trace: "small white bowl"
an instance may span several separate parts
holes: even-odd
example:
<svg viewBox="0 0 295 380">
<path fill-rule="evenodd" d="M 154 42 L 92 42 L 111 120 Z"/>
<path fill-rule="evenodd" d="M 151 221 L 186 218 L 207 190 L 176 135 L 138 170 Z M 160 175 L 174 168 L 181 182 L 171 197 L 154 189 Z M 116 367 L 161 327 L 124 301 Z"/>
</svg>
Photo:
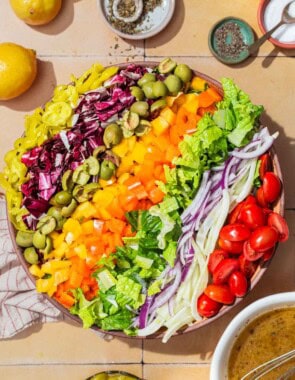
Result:
<svg viewBox="0 0 295 380">
<path fill-rule="evenodd" d="M 110 14 L 109 6 L 110 0 L 97 0 L 97 4 L 99 9 L 103 16 L 104 20 L 112 31 L 121 37 L 126 39 L 139 40 L 146 39 L 151 37 L 157 34 L 161 31 L 167 26 L 171 19 L 174 13 L 175 7 L 175 0 L 162 0 L 163 2 L 160 6 L 156 7 L 154 11 L 150 12 L 144 22 L 140 31 L 136 33 L 132 34 L 128 34 L 121 31 L 117 29 L 109 22 L 108 18 Z"/>
<path fill-rule="evenodd" d="M 248 323 L 260 315 L 268 311 L 289 306 L 295 306 L 295 292 L 286 292 L 272 295 L 258 300 L 248 306 L 239 313 L 230 323 L 219 340 L 213 356 L 210 373 L 210 380 L 228 380 L 227 370 L 230 353 L 236 338 Z"/>
</svg>

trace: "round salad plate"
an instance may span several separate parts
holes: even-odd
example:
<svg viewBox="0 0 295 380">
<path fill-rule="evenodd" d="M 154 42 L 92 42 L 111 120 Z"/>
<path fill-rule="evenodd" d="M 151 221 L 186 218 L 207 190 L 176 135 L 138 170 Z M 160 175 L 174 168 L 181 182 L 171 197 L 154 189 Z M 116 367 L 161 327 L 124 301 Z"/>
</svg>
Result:
<svg viewBox="0 0 295 380">
<path fill-rule="evenodd" d="M 231 305 L 222 307 L 217 315 L 211 318 L 205 318 L 181 329 L 177 331 L 174 335 L 182 334 L 194 331 L 202 327 L 212 323 L 237 305 L 243 298 L 236 298 L 236 302 Z M 16 231 L 13 225 L 9 221 L 9 229 L 11 238 L 16 252 L 21 263 L 30 279 L 35 283 L 35 278 L 29 271 L 28 265 L 24 258 L 22 249 L 16 244 Z M 120 331 L 104 331 L 95 326 L 91 326 L 92 329 L 98 331 L 122 338 L 147 339 L 163 338 L 163 329 L 157 333 L 144 337 L 135 336 L 131 337 Z M 267 269 L 270 261 L 266 261 L 258 266 L 254 274 L 251 279 L 248 294 L 259 281 Z M 70 313 L 69 310 L 64 307 L 54 299 L 44 294 L 44 295 L 48 300 L 50 302 L 63 313 L 66 318 L 76 321 L 80 325 L 82 326 L 82 322 L 80 318 Z M 194 71 L 194 74 L 207 81 L 208 84 L 216 89 L 221 96 L 223 94 L 222 87 L 220 83 L 214 79 L 198 71 Z M 282 180 L 282 175 L 278 158 L 274 148 L 272 147 L 270 151 L 274 173 Z M 282 215 L 284 214 L 284 191 L 282 191 L 279 198 L 274 205 L 273 210 Z M 152 68 L 158 65 L 160 62 L 133 62 L 136 64 L 147 67 Z M 122 69 L 126 68 L 130 63 L 117 64 Z"/>
<path fill-rule="evenodd" d="M 130 27 L 122 21 L 116 19 L 113 13 L 112 6 L 114 2 L 113 0 L 97 0 L 97 6 L 103 17 L 104 21 L 111 30 L 116 34 L 125 39 L 140 40 L 149 38 L 161 32 L 170 22 L 175 10 L 175 0 L 162 0 L 162 3 L 158 6 L 147 11 L 145 15 L 139 17 L 139 19 L 135 22 L 130 23 Z"/>
</svg>

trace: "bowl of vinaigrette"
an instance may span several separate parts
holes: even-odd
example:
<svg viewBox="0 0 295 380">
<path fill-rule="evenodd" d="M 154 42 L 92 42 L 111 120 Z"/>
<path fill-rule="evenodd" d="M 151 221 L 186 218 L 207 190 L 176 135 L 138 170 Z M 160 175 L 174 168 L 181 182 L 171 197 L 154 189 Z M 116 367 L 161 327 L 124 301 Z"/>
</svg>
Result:
<svg viewBox="0 0 295 380">
<path fill-rule="evenodd" d="M 219 341 L 213 356 L 210 375 L 210 380 L 239 380 L 250 371 L 267 361 L 290 351 L 295 348 L 295 292 L 285 292 L 276 294 L 262 298 L 251 304 L 243 310 L 233 319 L 224 332 Z M 268 373 L 267 380 L 277 379 L 290 369 L 295 367 L 295 360 L 294 358 Z"/>
</svg>

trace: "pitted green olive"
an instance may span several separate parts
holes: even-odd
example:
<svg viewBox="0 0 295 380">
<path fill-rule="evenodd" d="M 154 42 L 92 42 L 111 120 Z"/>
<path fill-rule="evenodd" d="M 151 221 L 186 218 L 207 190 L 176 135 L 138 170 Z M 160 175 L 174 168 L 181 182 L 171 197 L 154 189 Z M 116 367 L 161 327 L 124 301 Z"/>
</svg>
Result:
<svg viewBox="0 0 295 380">
<path fill-rule="evenodd" d="M 139 101 L 144 100 L 144 94 L 141 88 L 136 86 L 132 86 L 131 88 L 130 86 L 131 94 L 131 95 L 135 97 L 135 99 Z"/>
<path fill-rule="evenodd" d="M 155 82 L 156 80 L 156 78 L 155 74 L 151 73 L 146 73 L 142 76 L 143 77 L 139 79 L 137 83 L 140 87 L 143 87 L 146 83 L 151 82 Z"/>
<path fill-rule="evenodd" d="M 19 246 L 24 248 L 32 246 L 33 242 L 33 234 L 35 233 L 28 231 L 18 231 L 16 235 L 16 242 Z"/>
<path fill-rule="evenodd" d="M 160 99 L 156 101 L 151 105 L 150 109 L 152 113 L 159 110 L 163 108 L 167 105 L 167 103 L 165 99 Z"/>
<path fill-rule="evenodd" d="M 153 83 L 155 82 L 149 82 L 145 84 L 144 84 L 142 89 L 143 89 L 145 95 L 147 99 L 154 99 L 157 97 L 154 94 L 153 87 Z"/>
<path fill-rule="evenodd" d="M 34 234 L 33 237 L 33 244 L 35 248 L 40 249 L 44 249 L 46 245 L 46 235 L 42 234 L 38 229 Z"/>
<path fill-rule="evenodd" d="M 100 166 L 99 162 L 97 158 L 93 156 L 90 156 L 84 161 L 83 166 L 84 170 L 89 174 L 93 176 L 97 175 L 99 172 L 99 166 Z"/>
<path fill-rule="evenodd" d="M 101 163 L 100 174 L 100 178 L 104 180 L 108 180 L 112 177 L 115 172 L 115 167 L 114 163 L 108 160 L 103 160 L 102 165 Z"/>
<path fill-rule="evenodd" d="M 98 156 L 106 151 L 106 149 L 105 145 L 100 145 L 102 146 L 97 146 L 99 147 L 95 148 L 92 154 L 96 159 Z"/>
<path fill-rule="evenodd" d="M 74 187 L 73 192 L 73 196 L 76 200 L 76 201 L 80 203 L 84 202 L 88 200 L 87 194 L 84 193 L 84 186 L 80 185 L 78 185 Z"/>
<path fill-rule="evenodd" d="M 137 113 L 129 111 L 128 111 L 124 113 L 123 118 L 123 128 L 124 128 L 129 131 L 133 131 L 139 124 L 140 120 L 139 116 Z"/>
<path fill-rule="evenodd" d="M 167 95 L 168 91 L 167 86 L 161 81 L 157 81 L 153 83 L 153 93 L 156 98 L 163 97 Z"/>
<path fill-rule="evenodd" d="M 110 124 L 105 128 L 103 136 L 103 141 L 106 147 L 109 148 L 110 148 L 115 145 L 118 145 L 121 141 L 123 137 L 122 129 L 121 128 L 118 124 L 114 123 L 112 124 Z"/>
<path fill-rule="evenodd" d="M 57 224 L 56 219 L 52 216 L 47 215 L 43 217 L 40 220 L 37 225 L 37 229 L 39 229 L 42 234 L 46 235 L 50 233 L 55 230 Z"/>
<path fill-rule="evenodd" d="M 192 71 L 188 65 L 184 64 L 178 64 L 175 69 L 174 72 L 174 74 L 182 80 L 182 82 L 186 83 L 190 81 L 192 79 L 192 75 L 193 75 Z"/>
<path fill-rule="evenodd" d="M 61 209 L 57 207 L 52 207 L 47 211 L 47 215 L 50 216 L 54 217 L 54 218 L 56 221 L 56 225 L 55 229 L 57 230 L 61 230 L 65 222 L 65 218 L 63 218 L 61 211 Z M 66 207 L 65 205 L 64 207 Z"/>
<path fill-rule="evenodd" d="M 148 117 L 149 115 L 149 105 L 147 102 L 143 101 L 138 101 L 134 103 L 133 103 L 131 107 L 130 106 L 130 111 L 135 113 L 139 115 L 141 117 Z"/>
<path fill-rule="evenodd" d="M 151 127 L 151 123 L 149 121 L 145 120 L 141 120 L 139 125 L 134 131 L 137 136 L 142 136 L 146 134 L 150 131 Z"/>
<path fill-rule="evenodd" d="M 74 170 L 73 175 L 73 179 L 74 183 L 81 185 L 85 185 L 89 180 L 90 178 L 90 174 L 88 174 L 83 166 L 84 165 L 80 165 Z"/>
<path fill-rule="evenodd" d="M 176 66 L 176 62 L 174 61 L 170 58 L 165 58 L 163 61 L 162 60 L 158 66 L 158 69 L 159 73 L 164 74 L 166 74 L 173 71 Z"/>
<path fill-rule="evenodd" d="M 70 217 L 75 210 L 78 204 L 76 200 L 73 198 L 71 201 L 71 203 L 69 205 L 62 207 L 61 211 L 61 215 L 64 217 Z"/>
<path fill-rule="evenodd" d="M 62 179 L 62 189 L 65 191 L 69 191 L 69 192 L 73 190 L 74 184 L 72 178 L 72 171 L 69 169 L 63 174 Z"/>
<path fill-rule="evenodd" d="M 165 80 L 164 82 L 167 87 L 169 92 L 173 95 L 175 95 L 180 91 L 182 87 L 182 83 L 179 77 L 173 74 L 170 74 Z"/>
<path fill-rule="evenodd" d="M 56 193 L 54 197 L 54 200 L 57 205 L 65 205 L 69 204 L 72 198 L 72 196 L 69 192 L 65 191 L 61 191 L 57 193 Z"/>
<path fill-rule="evenodd" d="M 35 248 L 33 247 L 29 247 L 25 249 L 23 253 L 24 257 L 27 262 L 28 263 L 34 265 L 32 264 L 37 264 L 39 261 L 39 257 L 37 253 Z"/>
<path fill-rule="evenodd" d="M 52 251 L 53 247 L 53 243 L 51 238 L 50 236 L 46 236 L 46 238 L 45 247 L 42 249 L 40 249 L 40 252 L 44 254 L 48 254 Z"/>
<path fill-rule="evenodd" d="M 90 183 L 84 186 L 84 193 L 87 194 L 89 200 L 90 199 L 91 199 L 96 192 L 100 187 L 101 186 L 97 183 L 93 183 L 95 182 L 91 183 Z"/>
</svg>

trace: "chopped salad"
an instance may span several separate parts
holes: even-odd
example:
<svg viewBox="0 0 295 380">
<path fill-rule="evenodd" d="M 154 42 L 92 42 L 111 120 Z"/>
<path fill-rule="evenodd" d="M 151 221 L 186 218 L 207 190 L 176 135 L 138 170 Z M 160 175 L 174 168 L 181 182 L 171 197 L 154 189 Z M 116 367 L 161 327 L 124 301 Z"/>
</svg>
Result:
<svg viewBox="0 0 295 380">
<path fill-rule="evenodd" d="M 268 128 L 260 128 L 259 119 L 264 107 L 252 104 L 249 97 L 229 77 L 221 80 L 223 92 L 186 66 L 167 58 L 154 68 L 132 63 L 123 67 L 107 67 L 95 64 L 79 78 L 72 76 L 70 85 L 57 86 L 51 101 L 26 117 L 24 135 L 15 142 L 14 148 L 4 156 L 7 165 L 0 177 L 0 184 L 5 190 L 10 219 L 16 230 L 16 243 L 21 246 L 31 274 L 36 278 L 37 291 L 46 293 L 82 320 L 84 327 L 96 326 L 105 331 L 120 330 L 131 336 L 147 336 L 162 330 L 164 343 L 179 329 L 217 314 L 223 304 L 230 304 L 247 293 L 250 278 L 260 262 L 271 257 L 276 243 L 288 239 L 288 229 L 285 220 L 271 209 L 281 193 L 281 181 L 272 170 L 268 151 L 277 135 L 270 135 Z"/>
</svg>

